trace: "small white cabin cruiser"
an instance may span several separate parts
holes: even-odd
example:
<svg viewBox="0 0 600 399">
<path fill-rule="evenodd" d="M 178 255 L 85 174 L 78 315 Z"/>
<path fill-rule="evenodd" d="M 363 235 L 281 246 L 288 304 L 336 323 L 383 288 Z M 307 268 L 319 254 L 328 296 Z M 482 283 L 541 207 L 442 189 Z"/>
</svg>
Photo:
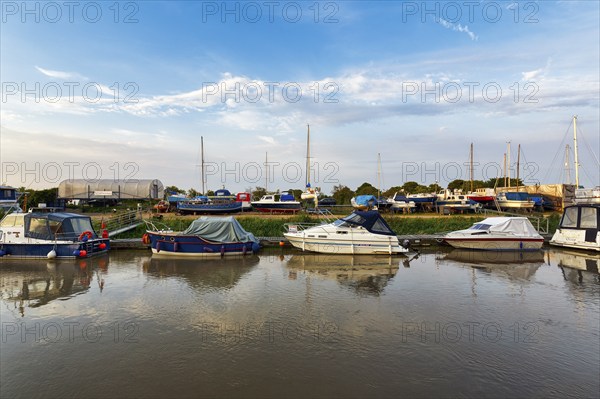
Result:
<svg viewBox="0 0 600 399">
<path fill-rule="evenodd" d="M 580 204 L 569 206 L 565 208 L 561 221 L 550 242 L 550 245 L 589 250 L 600 251 L 600 205 L 594 204 Z"/>
<path fill-rule="evenodd" d="M 327 224 L 309 226 L 301 224 L 287 224 L 288 232 L 283 234 L 293 246 L 302 250 L 321 253 L 342 254 L 394 254 L 407 253 L 408 249 L 400 244 L 397 236 L 377 211 L 355 211 L 350 215 Z"/>
<path fill-rule="evenodd" d="M 444 236 L 443 240 L 452 246 L 458 248 L 499 251 L 539 250 L 542 246 L 544 241 L 543 237 L 539 235 L 529 220 L 524 217 L 491 217 L 477 223 L 467 229 L 451 232 Z"/>
</svg>

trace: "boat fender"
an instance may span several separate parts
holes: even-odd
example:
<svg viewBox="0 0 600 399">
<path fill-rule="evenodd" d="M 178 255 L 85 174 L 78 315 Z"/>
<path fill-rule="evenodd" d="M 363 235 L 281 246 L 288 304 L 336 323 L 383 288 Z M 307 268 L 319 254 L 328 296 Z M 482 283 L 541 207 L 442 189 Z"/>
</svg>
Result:
<svg viewBox="0 0 600 399">
<path fill-rule="evenodd" d="M 156 244 L 156 252 L 159 253 L 160 251 L 160 246 L 161 242 L 159 240 Z"/>
<path fill-rule="evenodd" d="M 255 242 L 252 245 L 252 249 L 253 253 L 257 253 L 260 249 L 260 244 Z"/>
<path fill-rule="evenodd" d="M 93 235 L 91 231 L 85 231 L 81 233 L 78 239 L 80 241 L 85 242 L 93 238 Z"/>
<path fill-rule="evenodd" d="M 142 237 L 142 243 L 148 245 L 146 244 L 150 244 L 151 240 L 150 241 L 150 237 L 148 233 L 145 233 Z"/>
<path fill-rule="evenodd" d="M 522 249 L 523 249 L 523 242 L 520 242 L 519 244 L 519 248 Z"/>
<path fill-rule="evenodd" d="M 106 243 L 100 243 L 99 245 L 99 249 L 103 250 L 106 249 L 107 246 Z"/>
<path fill-rule="evenodd" d="M 102 238 L 109 238 L 109 235 L 108 230 L 104 229 L 102 232 Z"/>
<path fill-rule="evenodd" d="M 221 256 L 224 256 L 225 252 L 225 248 L 224 245 L 222 245 L 220 250 Z"/>
<path fill-rule="evenodd" d="M 5 254 L 6 256 L 6 251 L 2 249 L 0 249 L 0 257 L 4 256 Z"/>
<path fill-rule="evenodd" d="M 86 257 L 87 255 L 87 251 L 85 250 L 80 250 L 79 252 L 79 256 L 82 257 Z"/>
<path fill-rule="evenodd" d="M 405 239 L 402 244 L 402 247 L 406 249 L 408 249 L 410 246 L 410 241 L 407 239 Z"/>
<path fill-rule="evenodd" d="M 178 242 L 174 242 L 173 247 L 174 252 L 177 252 L 179 249 L 179 244 Z"/>
<path fill-rule="evenodd" d="M 80 250 L 74 250 L 72 253 L 73 256 L 78 257 L 80 254 Z"/>
<path fill-rule="evenodd" d="M 52 250 L 47 254 L 47 258 L 49 259 L 53 259 L 57 257 L 57 254 L 55 250 L 54 249 Z"/>
</svg>

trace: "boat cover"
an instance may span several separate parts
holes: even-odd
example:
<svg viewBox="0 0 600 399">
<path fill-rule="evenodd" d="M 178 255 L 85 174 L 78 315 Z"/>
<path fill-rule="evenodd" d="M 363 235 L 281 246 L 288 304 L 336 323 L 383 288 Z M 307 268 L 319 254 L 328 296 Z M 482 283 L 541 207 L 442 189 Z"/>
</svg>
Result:
<svg viewBox="0 0 600 399">
<path fill-rule="evenodd" d="M 371 195 L 359 195 L 355 197 L 355 203 L 360 206 L 371 206 L 378 203 L 377 199 L 375 196 Z"/>
<path fill-rule="evenodd" d="M 476 230 L 480 231 L 487 230 L 491 233 L 509 233 L 517 236 L 530 237 L 540 237 L 536 230 L 528 219 L 524 217 L 493 217 L 482 220 L 484 221 L 476 223 L 470 228 L 467 230 Z"/>
<path fill-rule="evenodd" d="M 383 219 L 378 211 L 372 210 L 374 211 L 354 211 L 352 214 L 341 219 L 342 220 L 349 224 L 357 226 L 362 226 L 370 232 L 376 234 L 388 235 L 395 236 L 395 233 Z"/>
<path fill-rule="evenodd" d="M 505 192 L 506 199 L 512 201 L 525 201 L 529 200 L 529 196 L 528 193 L 524 192 Z"/>
<path fill-rule="evenodd" d="M 185 235 L 195 235 L 207 240 L 226 243 L 239 242 L 245 242 L 252 241 L 257 243 L 259 242 L 252 233 L 246 232 L 235 218 L 231 216 L 227 217 L 210 217 L 204 216 L 193 221 L 187 229 L 180 234 Z"/>
<path fill-rule="evenodd" d="M 96 236 L 92 226 L 90 217 L 72 213 L 62 212 L 56 212 L 54 213 L 29 213 L 24 216 L 24 228 L 26 237 L 49 240 L 53 240 L 56 238 L 63 240 L 77 240 L 80 234 L 85 231 L 90 231 L 95 239 Z"/>
</svg>

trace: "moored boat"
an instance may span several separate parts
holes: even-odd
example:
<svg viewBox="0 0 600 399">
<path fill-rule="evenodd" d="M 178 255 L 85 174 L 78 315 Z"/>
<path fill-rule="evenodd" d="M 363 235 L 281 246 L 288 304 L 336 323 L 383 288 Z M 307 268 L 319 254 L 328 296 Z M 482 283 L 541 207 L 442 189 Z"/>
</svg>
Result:
<svg viewBox="0 0 600 399">
<path fill-rule="evenodd" d="M 50 259 L 79 258 L 86 258 L 107 252 L 110 247 L 110 241 L 108 237 L 108 231 L 104 230 L 100 238 L 94 231 L 90 217 L 67 212 L 32 212 L 28 213 L 9 213 L 0 222 L 0 257 L 17 258 L 46 258 Z"/>
<path fill-rule="evenodd" d="M 443 240 L 447 243 L 456 248 L 480 250 L 503 251 L 538 250 L 542 247 L 544 241 L 543 237 L 539 235 L 529 220 L 524 217 L 490 217 L 474 224 L 470 228 L 449 233 L 444 236 Z"/>
<path fill-rule="evenodd" d="M 550 242 L 551 245 L 596 251 L 600 251 L 600 205 L 590 204 L 577 204 L 565 208 L 561 221 Z"/>
<path fill-rule="evenodd" d="M 241 212 L 243 206 L 242 202 L 238 202 L 235 195 L 234 197 L 228 190 L 222 189 L 216 191 L 214 196 L 199 196 L 191 200 L 177 202 L 177 211 L 182 214 L 199 214 L 203 213 L 208 214 L 224 214 Z"/>
<path fill-rule="evenodd" d="M 295 200 L 294 196 L 285 192 L 281 194 L 269 194 L 262 196 L 259 201 L 252 201 L 251 204 L 254 210 L 266 213 L 296 213 L 302 209 L 300 202 Z"/>
<path fill-rule="evenodd" d="M 257 252 L 260 247 L 259 242 L 252 233 L 247 232 L 233 216 L 221 217 L 211 217 L 203 216 L 192 222 L 187 229 L 181 232 L 175 232 L 168 230 L 148 230 L 142 239 L 143 243 L 150 245 L 153 255 L 162 256 L 197 257 L 208 257 L 238 255 L 244 255 Z"/>
<path fill-rule="evenodd" d="M 294 224 L 287 224 L 288 232 L 283 234 L 293 246 L 302 250 L 321 253 L 342 254 L 399 254 L 408 252 L 407 245 L 401 246 L 397 236 L 377 211 L 355 211 L 350 215 L 330 223 L 318 225 Z"/>
</svg>

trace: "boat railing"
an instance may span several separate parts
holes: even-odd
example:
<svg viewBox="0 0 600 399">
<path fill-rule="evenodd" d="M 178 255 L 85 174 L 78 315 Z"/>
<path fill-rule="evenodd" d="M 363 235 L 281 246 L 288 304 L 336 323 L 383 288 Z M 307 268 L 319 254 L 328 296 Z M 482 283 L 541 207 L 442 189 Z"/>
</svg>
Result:
<svg viewBox="0 0 600 399">
<path fill-rule="evenodd" d="M 307 229 L 322 226 L 323 226 L 327 223 L 298 223 L 290 222 L 292 223 L 287 223 L 283 225 L 287 228 L 287 233 L 298 233 L 303 231 Z"/>
<path fill-rule="evenodd" d="M 159 222 L 155 220 L 150 220 L 144 219 L 143 222 L 145 223 L 147 232 L 148 231 L 159 232 L 171 232 L 173 231 L 170 227 L 163 223 Z"/>
</svg>

